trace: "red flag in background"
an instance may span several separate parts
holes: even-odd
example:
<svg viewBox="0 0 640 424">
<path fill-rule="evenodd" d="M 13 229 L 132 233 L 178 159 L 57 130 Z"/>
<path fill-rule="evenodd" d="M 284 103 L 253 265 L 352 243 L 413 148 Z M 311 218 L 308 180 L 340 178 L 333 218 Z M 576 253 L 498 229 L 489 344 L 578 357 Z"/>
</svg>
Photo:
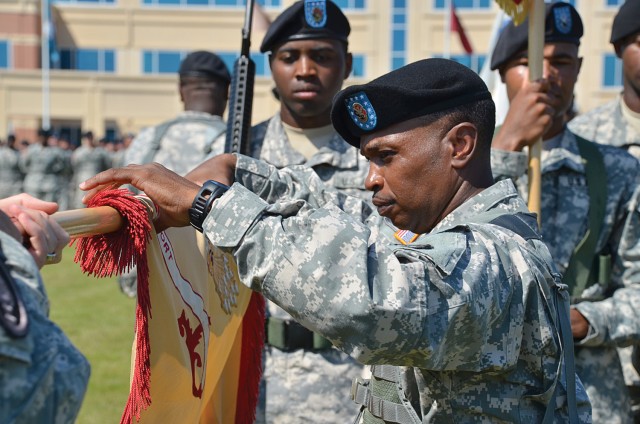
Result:
<svg viewBox="0 0 640 424">
<path fill-rule="evenodd" d="M 464 49 L 467 54 L 473 54 L 473 49 L 462 25 L 459 18 L 456 13 L 455 6 L 453 1 L 451 1 L 451 30 L 457 32 L 459 36 L 462 45 Z"/>
</svg>

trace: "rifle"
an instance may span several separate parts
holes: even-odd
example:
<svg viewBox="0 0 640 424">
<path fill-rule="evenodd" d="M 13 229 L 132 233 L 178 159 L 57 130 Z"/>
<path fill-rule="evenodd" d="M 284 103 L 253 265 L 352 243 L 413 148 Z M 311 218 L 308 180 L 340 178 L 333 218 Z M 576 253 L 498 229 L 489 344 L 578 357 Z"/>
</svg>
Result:
<svg viewBox="0 0 640 424">
<path fill-rule="evenodd" d="M 249 156 L 251 152 L 249 140 L 249 134 L 251 123 L 252 106 L 255 72 L 255 64 L 250 57 L 250 41 L 253 9 L 255 0 L 247 0 L 244 25 L 242 31 L 242 42 L 240 55 L 235 62 L 230 88 L 231 90 L 229 114 L 225 145 L 225 153 L 240 153 Z"/>
</svg>

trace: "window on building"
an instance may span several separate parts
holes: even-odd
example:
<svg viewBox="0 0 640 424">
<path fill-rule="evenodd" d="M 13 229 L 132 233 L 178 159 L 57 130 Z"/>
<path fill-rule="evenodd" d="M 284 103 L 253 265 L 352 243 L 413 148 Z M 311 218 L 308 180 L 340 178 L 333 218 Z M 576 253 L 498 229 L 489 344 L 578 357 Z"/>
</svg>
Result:
<svg viewBox="0 0 640 424">
<path fill-rule="evenodd" d="M 407 28 L 407 7 L 406 0 L 392 0 L 391 27 L 391 69 L 393 70 L 403 66 L 406 64 L 407 56 L 406 48 Z"/>
<path fill-rule="evenodd" d="M 612 7 L 617 7 L 622 5 L 625 1 L 626 0 L 605 0 L 607 6 Z"/>
<path fill-rule="evenodd" d="M 9 42 L 5 40 L 0 40 L 0 69 L 8 69 L 10 66 L 10 51 Z"/>
<path fill-rule="evenodd" d="M 115 0 L 52 0 L 53 3 L 78 4 L 113 4 L 117 1 Z"/>
<path fill-rule="evenodd" d="M 102 72 L 111 73 L 115 72 L 115 51 L 108 49 L 60 49 L 60 57 L 59 68 L 69 70 Z"/>
<path fill-rule="evenodd" d="M 434 0 L 434 9 L 443 9 L 447 6 L 449 1 L 455 1 L 455 7 L 458 9 L 489 9 L 494 0 Z"/>
<path fill-rule="evenodd" d="M 366 7 L 366 1 L 364 0 L 334 0 L 334 4 L 335 3 L 342 9 L 365 9 Z"/>
<path fill-rule="evenodd" d="M 180 64 L 189 51 L 168 51 L 146 50 L 142 52 L 143 74 L 175 74 L 179 71 Z M 256 66 L 256 76 L 270 76 L 270 70 L 268 62 L 268 55 L 256 52 L 251 52 L 251 58 L 254 62 Z M 217 55 L 224 61 L 228 68 L 232 74 L 235 61 L 238 57 L 238 53 L 226 52 L 216 52 Z"/>
<path fill-rule="evenodd" d="M 166 5 L 173 6 L 201 6 L 224 7 L 233 7 L 244 8 L 246 4 L 246 0 L 142 0 L 142 4 L 147 5 L 162 6 Z M 260 5 L 269 8 L 278 8 L 281 6 L 282 0 L 257 0 Z"/>
<path fill-rule="evenodd" d="M 356 77 L 366 77 L 366 59 L 365 55 L 357 54 L 353 54 L 353 60 L 352 71 L 351 76 Z"/>
<path fill-rule="evenodd" d="M 603 78 L 602 83 L 603 87 L 614 88 L 622 86 L 622 77 L 623 73 L 622 66 L 622 61 L 614 54 L 610 53 L 606 53 L 603 57 Z"/>
</svg>

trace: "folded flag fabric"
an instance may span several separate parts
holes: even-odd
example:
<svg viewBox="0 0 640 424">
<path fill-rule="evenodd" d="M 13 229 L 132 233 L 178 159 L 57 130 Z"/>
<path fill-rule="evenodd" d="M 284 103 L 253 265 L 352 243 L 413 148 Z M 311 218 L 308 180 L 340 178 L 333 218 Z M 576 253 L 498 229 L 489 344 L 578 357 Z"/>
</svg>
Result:
<svg viewBox="0 0 640 424">
<path fill-rule="evenodd" d="M 191 228 L 173 228 L 157 234 L 148 223 L 148 212 L 144 206 L 144 218 L 132 215 L 130 210 L 138 208 L 129 204 L 134 197 L 122 190 L 98 197 L 89 207 L 107 205 L 117 209 L 125 219 L 124 228 L 114 233 L 79 240 L 76 257 L 85 271 L 98 277 L 124 271 L 134 262 L 138 267 L 138 302 L 136 316 L 135 339 L 132 357 L 131 391 L 121 423 L 187 422 L 192 423 L 250 423 L 254 422 L 262 364 L 262 350 L 264 338 L 264 299 L 238 282 L 236 263 L 229 254 L 210 247 L 202 235 Z M 133 254 L 130 246 L 137 246 Z M 100 254 L 88 255 L 99 250 Z"/>
</svg>

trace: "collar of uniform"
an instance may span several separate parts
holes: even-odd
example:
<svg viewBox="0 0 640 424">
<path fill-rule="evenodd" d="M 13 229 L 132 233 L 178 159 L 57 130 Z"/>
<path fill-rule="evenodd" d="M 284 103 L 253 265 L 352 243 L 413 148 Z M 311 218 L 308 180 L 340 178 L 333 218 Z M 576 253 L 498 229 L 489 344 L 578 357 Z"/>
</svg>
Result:
<svg viewBox="0 0 640 424">
<path fill-rule="evenodd" d="M 177 118 L 193 118 L 195 117 L 203 119 L 220 120 L 221 120 L 221 117 L 217 115 L 212 115 L 206 112 L 194 111 L 190 110 L 186 110 L 181 112 L 177 115 Z"/>
<path fill-rule="evenodd" d="M 558 145 L 548 150 L 543 150 L 541 164 L 543 174 L 556 171 L 564 167 L 576 172 L 584 174 L 585 168 L 580 155 L 575 135 L 565 128 L 563 135 Z"/>
<path fill-rule="evenodd" d="M 294 165 L 305 165 L 311 167 L 322 164 L 326 164 L 341 169 L 355 168 L 358 164 L 358 150 L 354 148 L 345 141 L 336 133 L 328 145 L 323 147 L 308 160 L 293 148 L 288 139 L 282 123 L 280 114 L 278 113 L 271 118 L 268 124 L 261 151 L 260 158 L 273 165 L 279 168 Z"/>
<path fill-rule="evenodd" d="M 279 112 L 269 120 L 261 148 L 260 158 L 278 168 L 283 168 L 288 166 L 305 164 L 306 158 L 292 147 L 286 135 Z"/>
<path fill-rule="evenodd" d="M 497 182 L 474 196 L 468 199 L 461 205 L 449 214 L 439 223 L 434 228 L 430 233 L 444 232 L 458 226 L 464 226 L 470 223 L 488 223 L 499 215 L 518 212 L 529 213 L 527 206 L 524 201 L 520 196 L 511 179 L 506 179 Z"/>
</svg>

